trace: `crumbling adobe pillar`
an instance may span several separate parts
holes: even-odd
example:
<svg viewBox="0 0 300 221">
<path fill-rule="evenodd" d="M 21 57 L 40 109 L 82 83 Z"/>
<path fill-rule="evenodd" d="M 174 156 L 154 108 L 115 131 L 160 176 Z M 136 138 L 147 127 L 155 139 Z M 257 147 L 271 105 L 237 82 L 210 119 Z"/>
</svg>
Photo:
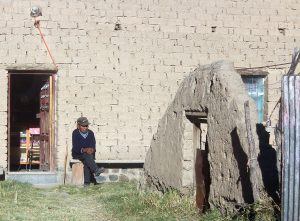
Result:
<svg viewBox="0 0 300 221">
<path fill-rule="evenodd" d="M 146 187 L 165 191 L 169 189 L 176 189 L 184 193 L 194 193 L 195 189 L 195 151 L 196 151 L 189 135 L 193 124 L 187 117 L 187 112 L 194 112 L 205 113 L 207 116 L 207 142 L 208 154 L 207 158 L 209 165 L 206 169 L 210 176 L 209 194 L 208 198 L 210 206 L 219 208 L 225 211 L 233 211 L 237 206 L 253 202 L 253 194 L 250 180 L 250 176 L 247 164 L 249 159 L 249 146 L 245 121 L 244 103 L 249 99 L 250 107 L 251 125 L 253 129 L 257 155 L 259 153 L 258 142 L 258 138 L 255 132 L 257 118 L 257 114 L 254 102 L 248 96 L 241 78 L 235 71 L 232 63 L 221 61 L 212 64 L 199 67 L 187 77 L 182 82 L 173 101 L 169 106 L 163 117 L 159 123 L 157 132 L 153 137 L 150 148 L 147 153 L 145 164 Z M 259 170 L 257 174 L 258 184 L 258 188 L 261 194 L 263 189 L 261 174 Z"/>
</svg>

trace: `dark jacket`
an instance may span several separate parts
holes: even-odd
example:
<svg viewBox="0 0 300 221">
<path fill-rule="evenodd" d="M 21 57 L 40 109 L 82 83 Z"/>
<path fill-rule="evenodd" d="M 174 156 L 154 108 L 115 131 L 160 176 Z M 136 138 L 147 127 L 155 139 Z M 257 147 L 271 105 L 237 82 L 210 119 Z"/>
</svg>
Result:
<svg viewBox="0 0 300 221">
<path fill-rule="evenodd" d="M 93 131 L 89 130 L 88 131 L 88 136 L 85 138 L 80 134 L 79 129 L 75 129 L 72 134 L 72 154 L 73 158 L 77 158 L 77 156 L 82 154 L 82 148 L 89 147 L 95 148 L 96 150 L 96 143 Z"/>
</svg>

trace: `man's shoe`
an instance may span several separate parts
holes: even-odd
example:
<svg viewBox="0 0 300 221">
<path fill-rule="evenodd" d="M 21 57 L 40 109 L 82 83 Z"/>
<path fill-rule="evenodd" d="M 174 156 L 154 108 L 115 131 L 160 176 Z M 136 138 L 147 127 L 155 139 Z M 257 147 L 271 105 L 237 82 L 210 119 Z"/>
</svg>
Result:
<svg viewBox="0 0 300 221">
<path fill-rule="evenodd" d="M 106 178 L 102 176 L 99 175 L 105 171 L 106 170 L 102 167 L 100 167 L 100 169 L 99 167 L 94 175 L 95 179 L 97 183 L 103 183 L 104 182 Z"/>
<path fill-rule="evenodd" d="M 94 176 L 97 183 L 102 183 L 107 179 L 105 177 L 101 176 L 100 177 L 100 173 L 98 176 Z"/>
<path fill-rule="evenodd" d="M 98 176 L 106 170 L 102 167 L 101 167 L 99 168 L 98 169 L 95 174 L 95 176 Z"/>
</svg>

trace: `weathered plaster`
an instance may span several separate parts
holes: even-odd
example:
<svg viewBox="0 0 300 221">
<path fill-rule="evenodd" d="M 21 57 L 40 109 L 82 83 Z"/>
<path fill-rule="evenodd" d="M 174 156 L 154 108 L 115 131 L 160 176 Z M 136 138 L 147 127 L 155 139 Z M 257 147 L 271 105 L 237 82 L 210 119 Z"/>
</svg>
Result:
<svg viewBox="0 0 300 221">
<path fill-rule="evenodd" d="M 249 147 L 245 123 L 244 102 L 250 100 L 252 130 L 255 132 L 255 124 L 257 116 L 254 104 L 246 92 L 243 83 L 239 74 L 235 72 L 231 63 L 221 61 L 208 65 L 199 67 L 185 79 L 180 86 L 174 99 L 168 108 L 165 114 L 159 123 L 157 133 L 154 137 L 146 157 L 145 165 L 145 169 L 148 185 L 164 191 L 167 189 L 174 188 L 184 192 L 188 189 L 193 190 L 193 183 L 189 186 L 183 185 L 185 179 L 191 177 L 192 170 L 188 170 L 183 167 L 183 162 L 188 160 L 183 156 L 189 156 L 184 152 L 188 151 L 192 154 L 194 151 L 192 144 L 187 151 L 185 142 L 190 142 L 189 140 L 185 140 L 183 136 L 187 122 L 185 115 L 185 111 L 190 111 L 207 112 L 208 133 L 207 137 L 209 150 L 208 157 L 210 168 L 211 183 L 210 188 L 209 199 L 210 205 L 226 209 L 233 210 L 235 205 L 252 202 L 253 198 L 251 185 L 247 165 L 249 158 Z M 257 154 L 259 153 L 257 135 L 253 133 L 255 141 Z M 262 189 L 261 182 L 262 178 L 258 170 L 259 189 Z"/>
</svg>

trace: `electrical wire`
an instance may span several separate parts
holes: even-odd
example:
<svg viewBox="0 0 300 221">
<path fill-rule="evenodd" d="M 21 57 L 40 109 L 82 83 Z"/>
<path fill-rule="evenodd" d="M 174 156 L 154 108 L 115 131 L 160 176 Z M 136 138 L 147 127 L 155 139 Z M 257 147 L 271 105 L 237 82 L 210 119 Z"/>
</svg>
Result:
<svg viewBox="0 0 300 221">
<path fill-rule="evenodd" d="M 268 121 L 270 121 L 271 117 L 273 114 L 276 108 L 281 102 L 281 97 L 280 97 L 273 109 L 270 114 L 268 118 Z"/>
<path fill-rule="evenodd" d="M 57 70 L 58 68 L 58 67 L 55 61 L 49 48 L 47 43 L 46 42 L 45 38 L 42 32 L 41 31 L 39 22 L 34 16 L 35 23 L 34 21 L 34 25 L 38 30 L 40 35 L 44 43 L 49 54 L 52 61 L 56 68 Z"/>
<path fill-rule="evenodd" d="M 287 74 L 287 75 L 291 75 L 294 74 L 296 68 L 300 60 L 300 48 L 295 48 L 294 51 L 294 53 L 292 57 L 292 60 L 290 68 Z"/>
<path fill-rule="evenodd" d="M 264 68 L 273 67 L 286 65 L 290 65 L 292 63 L 290 62 L 286 63 L 276 64 L 272 65 L 262 66 L 247 68 L 239 67 L 234 68 L 237 70 L 244 70 L 257 69 Z"/>
<path fill-rule="evenodd" d="M 288 75 L 293 75 L 298 64 L 300 60 L 300 48 L 295 48 L 294 51 L 292 58 L 292 62 L 290 63 L 291 65 L 287 74 Z M 270 121 L 270 119 L 275 110 L 279 103 L 281 103 L 281 97 L 280 97 L 270 114 L 268 118 L 268 121 Z"/>
</svg>

